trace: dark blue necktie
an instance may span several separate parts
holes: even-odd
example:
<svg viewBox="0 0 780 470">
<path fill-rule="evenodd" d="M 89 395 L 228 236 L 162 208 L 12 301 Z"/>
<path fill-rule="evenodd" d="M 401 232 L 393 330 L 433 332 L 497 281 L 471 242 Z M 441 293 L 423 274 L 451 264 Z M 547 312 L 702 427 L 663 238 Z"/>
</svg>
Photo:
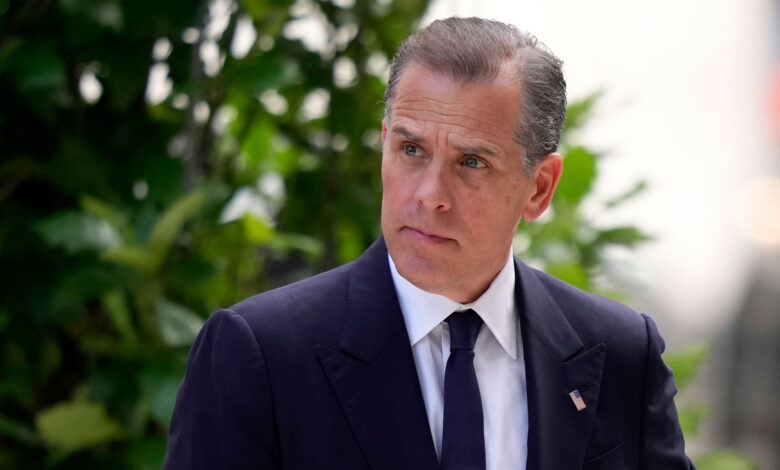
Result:
<svg viewBox="0 0 780 470">
<path fill-rule="evenodd" d="M 486 464 L 481 396 L 473 363 L 475 342 L 483 322 L 479 315 L 472 310 L 461 312 L 455 312 L 447 318 L 450 334 L 450 354 L 445 371 L 443 424 L 441 466 L 442 470 L 485 470 Z"/>
</svg>

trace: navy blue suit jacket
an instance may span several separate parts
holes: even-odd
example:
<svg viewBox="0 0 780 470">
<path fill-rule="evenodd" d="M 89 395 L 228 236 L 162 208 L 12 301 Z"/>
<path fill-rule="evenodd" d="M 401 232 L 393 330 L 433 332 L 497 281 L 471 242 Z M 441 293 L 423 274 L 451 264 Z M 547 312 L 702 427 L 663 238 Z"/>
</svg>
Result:
<svg viewBox="0 0 780 470">
<path fill-rule="evenodd" d="M 211 316 L 193 345 L 172 420 L 164 469 L 388 469 L 438 469 L 438 464 L 407 332 L 389 270 L 385 244 L 381 238 L 356 261 L 306 280 L 255 296 Z M 670 371 L 660 359 L 664 344 L 652 320 L 610 300 L 581 291 L 515 260 L 516 286 L 526 367 L 529 425 L 527 469 L 532 470 L 658 469 L 669 470 L 694 468 L 686 455 L 673 398 L 676 390 Z M 578 412 L 568 394 L 578 388 L 588 407 Z"/>
</svg>

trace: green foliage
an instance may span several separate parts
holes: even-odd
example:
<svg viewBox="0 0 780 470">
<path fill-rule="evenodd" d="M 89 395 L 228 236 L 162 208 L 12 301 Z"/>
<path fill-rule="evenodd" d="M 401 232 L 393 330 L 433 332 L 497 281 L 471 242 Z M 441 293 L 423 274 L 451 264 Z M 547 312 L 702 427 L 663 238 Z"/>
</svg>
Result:
<svg viewBox="0 0 780 470">
<path fill-rule="evenodd" d="M 692 345 L 678 352 L 665 354 L 664 361 L 672 369 L 677 387 L 683 393 L 690 386 L 710 353 L 711 349 L 708 345 Z M 730 470 L 755 469 L 755 465 L 749 458 L 735 451 L 728 449 L 715 449 L 694 459 L 699 470 Z M 710 404 L 699 402 L 691 402 L 678 396 L 676 400 L 677 404 L 680 424 L 686 441 L 690 442 L 692 438 L 698 434 L 701 424 L 710 414 Z"/>
<path fill-rule="evenodd" d="M 0 289 L 0 468 L 71 468 L 159 469 L 165 452 L 165 437 L 189 347 L 208 313 L 253 294 L 355 258 L 379 234 L 379 133 L 387 59 L 413 30 L 428 1 L 358 2 L 347 9 L 325 2 L 100 0 L 0 1 L 0 264 L 4 267 Z M 310 44 L 295 32 L 320 24 L 327 35 L 323 44 Z M 256 37 L 234 54 L 236 33 L 250 23 Z M 334 68 L 347 71 L 347 76 L 334 77 Z"/>
<path fill-rule="evenodd" d="M 601 93 L 596 93 L 569 104 L 560 152 L 563 157 L 564 171 L 548 213 L 552 215 L 530 223 L 521 222 L 515 242 L 515 251 L 519 256 L 546 271 L 580 288 L 621 300 L 621 295 L 608 277 L 606 252 L 609 248 L 617 246 L 632 248 L 652 238 L 634 226 L 601 226 L 593 224 L 594 214 L 608 211 L 630 200 L 641 193 L 646 187 L 645 182 L 638 182 L 624 193 L 598 200 L 593 195 L 593 187 L 598 177 L 601 158 L 600 153 L 576 144 L 576 134 L 587 124 Z"/>
<path fill-rule="evenodd" d="M 697 435 L 699 431 L 701 423 L 710 415 L 710 407 L 706 404 L 685 404 L 687 405 L 682 405 L 678 411 L 680 424 L 683 431 L 684 435 L 692 437 Z"/>
<path fill-rule="evenodd" d="M 564 126 L 564 135 L 562 139 L 563 143 L 567 144 L 571 135 L 585 126 L 589 119 L 596 104 L 604 92 L 599 91 L 568 105 Z"/>
<path fill-rule="evenodd" d="M 39 230 L 46 243 L 53 247 L 61 247 L 69 254 L 75 254 L 82 251 L 100 251 L 117 246 L 120 242 L 119 233 L 108 223 L 82 212 L 66 210 L 55 214 L 41 221 L 39 225 Z"/>
<path fill-rule="evenodd" d="M 665 354 L 664 360 L 674 373 L 675 385 L 682 391 L 688 388 L 695 378 L 710 352 L 710 347 L 706 345 L 692 345 L 680 351 Z M 678 398 L 678 411 L 680 423 L 683 433 L 688 441 L 697 434 L 702 423 L 710 414 L 710 408 L 708 404 L 699 402 L 689 403 Z"/>
<path fill-rule="evenodd" d="M 734 451 L 727 449 L 720 449 L 706 454 L 698 458 L 695 462 L 699 470 L 752 470 L 757 468 L 756 464 L 744 456 Z"/>
<path fill-rule="evenodd" d="M 36 416 L 36 427 L 40 436 L 48 446 L 65 451 L 73 451 L 111 441 L 122 437 L 122 428 L 118 423 L 107 415 L 104 406 L 98 403 L 90 403 L 82 401 L 71 401 L 57 404 L 38 412 Z"/>
<path fill-rule="evenodd" d="M 191 345 L 203 324 L 203 320 L 188 308 L 170 301 L 163 299 L 159 299 L 155 306 L 156 317 L 161 336 L 165 344 L 172 347 L 178 347 Z"/>
<path fill-rule="evenodd" d="M 590 190 L 596 174 L 596 155 L 581 147 L 577 147 L 568 150 L 565 156 L 565 167 L 564 165 L 565 176 L 561 179 L 557 189 L 556 194 L 561 202 L 570 205 L 577 205 Z"/>
<path fill-rule="evenodd" d="M 669 367 L 673 370 L 676 384 L 678 388 L 682 389 L 686 388 L 695 377 L 701 366 L 709 355 L 711 348 L 706 345 L 692 345 L 681 351 L 666 356 L 665 361 Z"/>
</svg>

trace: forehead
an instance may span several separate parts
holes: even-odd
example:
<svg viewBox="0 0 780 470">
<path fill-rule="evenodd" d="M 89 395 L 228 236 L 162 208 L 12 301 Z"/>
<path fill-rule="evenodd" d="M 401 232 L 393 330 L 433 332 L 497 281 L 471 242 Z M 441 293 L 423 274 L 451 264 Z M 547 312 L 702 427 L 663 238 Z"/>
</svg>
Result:
<svg viewBox="0 0 780 470">
<path fill-rule="evenodd" d="M 390 127 L 398 125 L 427 128 L 434 127 L 449 128 L 465 138 L 472 136 L 503 140 L 512 140 L 519 116 L 522 96 L 519 82 L 499 77 L 496 81 L 463 83 L 421 65 L 413 64 L 404 71 L 398 84 L 395 95 L 389 105 L 388 115 Z"/>
</svg>

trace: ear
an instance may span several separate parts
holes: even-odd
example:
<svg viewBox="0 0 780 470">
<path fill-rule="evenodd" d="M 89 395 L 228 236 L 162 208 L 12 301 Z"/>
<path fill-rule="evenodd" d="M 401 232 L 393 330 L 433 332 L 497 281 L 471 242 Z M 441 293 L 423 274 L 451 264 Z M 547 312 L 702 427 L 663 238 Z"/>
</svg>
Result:
<svg viewBox="0 0 780 470">
<path fill-rule="evenodd" d="M 530 195 L 523 211 L 523 218 L 526 220 L 534 220 L 540 216 L 549 206 L 562 173 L 563 164 L 561 155 L 557 153 L 550 153 L 537 163 L 530 178 L 531 180 L 529 187 Z"/>
<path fill-rule="evenodd" d="M 383 146 L 386 139 L 387 131 L 388 131 L 387 126 L 386 120 L 384 117 L 382 120 L 382 125 L 381 138 L 382 144 Z"/>
</svg>

